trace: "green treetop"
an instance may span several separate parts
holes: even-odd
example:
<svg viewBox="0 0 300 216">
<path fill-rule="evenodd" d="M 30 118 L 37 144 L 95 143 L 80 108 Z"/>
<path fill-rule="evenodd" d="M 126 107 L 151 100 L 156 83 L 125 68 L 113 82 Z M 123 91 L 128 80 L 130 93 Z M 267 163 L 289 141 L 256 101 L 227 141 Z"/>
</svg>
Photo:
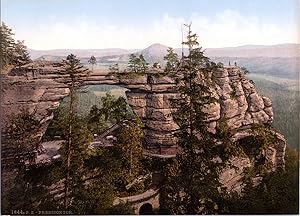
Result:
<svg viewBox="0 0 300 216">
<path fill-rule="evenodd" d="M 129 58 L 129 62 L 127 67 L 129 71 L 129 72 L 140 73 L 145 73 L 148 68 L 148 64 L 144 58 L 142 54 L 138 56 L 134 55 L 136 54 L 131 54 Z"/>
<path fill-rule="evenodd" d="M 187 45 L 189 49 L 190 52 L 193 48 L 198 46 L 199 44 L 197 40 L 198 38 L 197 34 L 193 33 L 192 34 L 191 28 L 191 24 L 187 25 L 189 24 L 183 24 L 187 27 L 188 27 L 187 41 L 182 42 L 183 45 Z"/>
<path fill-rule="evenodd" d="M 27 48 L 24 44 L 24 41 L 19 41 L 19 39 L 15 45 L 14 53 L 15 57 L 13 61 L 15 66 L 21 66 L 31 62 L 31 60 L 29 54 L 27 50 Z"/>
<path fill-rule="evenodd" d="M 3 21 L 1 27 L 0 25 L 1 43 L 1 69 L 2 69 L 12 63 L 12 59 L 14 46 L 15 42 L 13 38 L 14 33 L 13 33 L 11 28 L 9 28 Z"/>
<path fill-rule="evenodd" d="M 165 72 L 171 72 L 175 70 L 178 66 L 179 61 L 177 53 L 174 52 L 173 48 L 169 47 L 167 50 L 167 55 L 163 59 L 167 61 L 165 69 Z"/>
<path fill-rule="evenodd" d="M 28 63 L 31 62 L 29 54 L 27 50 L 27 47 L 25 46 L 23 41 L 19 41 L 15 42 L 14 37 L 13 39 L 14 34 L 11 28 L 9 28 L 3 21 L 0 27 L 1 48 L 1 59 L 0 65 L 1 63 L 1 69 L 4 69 L 10 66 L 20 66 Z"/>
</svg>

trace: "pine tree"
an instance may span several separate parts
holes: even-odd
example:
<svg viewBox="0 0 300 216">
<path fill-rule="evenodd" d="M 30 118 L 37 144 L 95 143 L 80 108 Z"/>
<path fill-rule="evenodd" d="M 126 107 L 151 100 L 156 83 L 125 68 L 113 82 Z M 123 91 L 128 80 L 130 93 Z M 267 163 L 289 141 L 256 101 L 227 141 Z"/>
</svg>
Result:
<svg viewBox="0 0 300 216">
<path fill-rule="evenodd" d="M 248 69 L 245 67 L 241 67 L 241 71 L 245 74 L 249 74 L 250 73 Z"/>
<path fill-rule="evenodd" d="M 12 64 L 12 59 L 14 48 L 15 42 L 13 38 L 14 33 L 13 33 L 11 28 L 9 28 L 3 21 L 0 27 L 1 48 L 1 69 L 5 68 L 6 67 L 11 64 Z"/>
<path fill-rule="evenodd" d="M 110 65 L 109 68 L 110 73 L 109 74 L 113 75 L 114 74 L 118 74 L 119 72 L 119 66 L 117 62 L 116 64 Z"/>
<path fill-rule="evenodd" d="M 148 68 L 148 64 L 144 58 L 144 57 L 141 53 L 139 56 L 139 68 L 144 74 Z"/>
<path fill-rule="evenodd" d="M 104 117 L 101 112 L 101 109 L 96 106 L 98 105 L 93 105 L 90 110 L 89 115 L 88 113 L 87 120 L 88 126 L 90 130 L 93 134 L 97 134 L 103 131 L 109 127 L 109 125 L 107 121 L 105 121 Z"/>
<path fill-rule="evenodd" d="M 8 128 L 8 136 L 9 134 L 8 144 L 7 148 L 11 150 L 8 152 L 12 152 L 15 154 L 9 156 L 9 154 L 3 155 L 3 158 L 8 157 L 14 157 L 16 165 L 24 165 L 25 161 L 29 160 L 30 162 L 34 162 L 36 156 L 34 152 L 38 149 L 39 138 L 38 134 L 40 131 L 41 125 L 39 121 L 34 117 L 34 113 L 31 113 L 27 110 L 22 110 L 20 114 L 12 116 L 11 122 Z M 6 149 L 4 143 L 2 149 L 4 154 Z"/>
<path fill-rule="evenodd" d="M 0 27 L 1 48 L 1 60 L 0 65 L 1 63 L 1 69 L 4 69 L 11 65 L 15 66 L 19 66 L 24 65 L 30 62 L 32 62 L 31 61 L 27 48 L 24 44 L 24 41 L 19 41 L 15 42 L 14 37 L 13 39 L 14 34 L 12 31 L 12 29 L 7 26 L 3 21 Z"/>
<path fill-rule="evenodd" d="M 71 166 L 71 159 L 74 143 L 74 126 L 76 125 L 75 112 L 75 93 L 76 91 L 80 86 L 84 79 L 87 75 L 88 69 L 84 68 L 79 59 L 77 59 L 75 55 L 71 54 L 67 56 L 66 60 L 63 60 L 63 72 L 69 76 L 70 101 L 69 108 L 68 133 L 66 147 L 66 167 L 65 190 L 65 199 L 64 203 L 65 209 L 68 209 L 69 203 L 69 194 Z"/>
<path fill-rule="evenodd" d="M 112 115 L 115 120 L 117 123 L 123 120 L 128 118 L 130 115 L 128 107 L 128 104 L 125 98 L 121 96 L 119 97 L 118 97 L 114 103 L 114 105 Z"/>
<path fill-rule="evenodd" d="M 85 160 L 89 157 L 88 151 L 88 147 L 91 142 L 93 138 L 92 135 L 85 122 L 76 116 L 73 117 L 72 127 L 71 138 L 66 145 L 62 149 L 63 160 L 63 164 L 67 164 L 66 176 L 65 189 L 65 209 L 74 209 L 74 205 L 80 203 L 83 198 L 81 193 L 86 193 L 86 189 L 84 179 L 83 177 L 86 176 Z M 70 202 L 69 197 L 72 198 L 72 202 Z M 71 144 L 70 146 L 69 141 Z"/>
<path fill-rule="evenodd" d="M 127 67 L 129 71 L 129 72 L 138 73 L 145 73 L 148 68 L 148 64 L 144 58 L 142 54 L 141 53 L 138 57 L 134 54 L 131 54 L 129 58 L 128 66 Z"/>
<path fill-rule="evenodd" d="M 129 171 L 125 177 L 127 181 L 131 181 L 136 177 L 140 170 L 140 160 L 142 156 L 143 152 L 142 141 L 144 137 L 144 135 L 142 129 L 141 121 L 139 119 L 135 119 L 135 121 L 130 122 L 128 126 L 129 127 L 124 127 L 120 132 L 117 137 L 117 142 L 118 142 L 117 146 L 116 146 L 120 156 L 120 160 L 122 160 L 125 167 Z"/>
<path fill-rule="evenodd" d="M 29 54 L 27 50 L 27 48 L 24 44 L 24 41 L 19 41 L 19 39 L 15 45 L 14 50 L 13 65 L 20 66 L 30 63 L 31 61 Z"/>
<path fill-rule="evenodd" d="M 168 73 L 173 71 L 178 67 L 179 61 L 177 53 L 174 52 L 173 48 L 169 47 L 168 47 L 167 52 L 167 54 L 164 58 L 164 60 L 168 61 L 166 63 L 165 72 L 167 72 Z"/>
<path fill-rule="evenodd" d="M 203 111 L 204 107 L 208 104 L 216 102 L 216 98 L 212 97 L 211 88 L 214 81 L 211 79 L 213 71 L 217 68 L 216 64 L 210 61 L 209 58 L 205 57 L 202 50 L 197 41 L 197 35 L 192 33 L 189 24 L 188 29 L 187 41 L 182 43 L 188 46 L 189 52 L 187 56 L 183 56 L 174 76 L 177 86 L 177 91 L 181 97 L 172 101 L 172 106 L 175 110 L 172 114 L 174 121 L 179 125 L 179 130 L 174 133 L 178 140 L 179 152 L 169 170 L 173 173 L 166 181 L 165 199 L 168 207 L 173 214 L 211 214 L 220 211 L 222 204 L 222 192 L 221 185 L 219 181 L 219 175 L 223 168 L 226 161 L 218 162 L 217 158 L 223 159 L 222 155 L 225 151 L 225 146 L 222 145 L 216 146 L 215 142 L 214 135 L 208 132 L 206 122 L 206 115 Z"/>
</svg>

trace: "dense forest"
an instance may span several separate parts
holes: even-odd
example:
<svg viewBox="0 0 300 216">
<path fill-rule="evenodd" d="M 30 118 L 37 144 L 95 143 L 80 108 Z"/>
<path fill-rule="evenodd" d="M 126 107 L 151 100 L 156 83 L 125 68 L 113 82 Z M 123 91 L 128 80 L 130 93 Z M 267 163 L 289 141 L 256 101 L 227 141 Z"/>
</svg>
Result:
<svg viewBox="0 0 300 216">
<path fill-rule="evenodd" d="M 298 96 L 299 92 L 297 91 L 287 89 L 284 85 L 280 84 L 264 79 L 260 79 L 253 77 L 254 82 L 257 89 L 259 93 L 268 97 L 272 100 L 273 105 L 274 117 L 274 121 L 273 126 L 280 132 L 284 135 L 287 140 L 288 146 L 292 148 L 299 148 L 299 108 L 300 100 Z"/>
</svg>

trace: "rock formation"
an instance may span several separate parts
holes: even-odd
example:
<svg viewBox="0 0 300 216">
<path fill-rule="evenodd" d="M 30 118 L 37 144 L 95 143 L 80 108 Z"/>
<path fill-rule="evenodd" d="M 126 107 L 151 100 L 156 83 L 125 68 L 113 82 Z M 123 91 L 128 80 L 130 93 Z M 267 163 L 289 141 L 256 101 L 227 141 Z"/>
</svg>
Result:
<svg viewBox="0 0 300 216">
<path fill-rule="evenodd" d="M 129 104 L 135 114 L 141 118 L 144 124 L 145 142 L 145 147 L 148 152 L 152 154 L 163 155 L 174 155 L 176 152 L 176 142 L 171 132 L 178 126 L 173 122 L 171 115 L 170 99 L 178 96 L 175 90 L 175 84 L 173 80 L 167 77 L 163 77 L 155 76 L 159 71 L 152 71 L 151 73 L 132 79 L 113 79 L 113 77 L 107 77 L 107 74 L 93 73 L 86 79 L 83 85 L 99 85 L 103 84 L 118 85 L 129 89 L 126 93 Z M 13 70 L 10 74 L 1 76 L 2 91 L 1 94 L 1 103 L 2 119 L 1 123 L 2 139 L 4 139 L 6 133 L 6 129 L 12 114 L 16 114 L 25 109 L 35 113 L 36 118 L 44 124 L 41 137 L 53 117 L 53 111 L 58 108 L 61 99 L 65 97 L 70 93 L 67 85 L 68 81 L 67 77 L 61 73 L 61 69 L 59 65 L 43 65 L 34 69 L 20 68 Z M 229 128 L 235 131 L 234 137 L 235 141 L 251 136 L 251 126 L 255 123 L 268 124 L 272 123 L 274 117 L 272 107 L 272 103 L 270 99 L 259 95 L 255 88 L 255 85 L 244 76 L 239 67 L 225 67 L 215 72 L 215 87 L 212 91 L 218 102 L 208 104 L 204 111 L 207 113 L 207 123 L 211 132 L 215 132 L 222 118 L 226 119 Z M 282 135 L 276 133 L 277 139 L 269 153 L 275 167 L 284 165 L 284 155 L 286 143 Z"/>
</svg>

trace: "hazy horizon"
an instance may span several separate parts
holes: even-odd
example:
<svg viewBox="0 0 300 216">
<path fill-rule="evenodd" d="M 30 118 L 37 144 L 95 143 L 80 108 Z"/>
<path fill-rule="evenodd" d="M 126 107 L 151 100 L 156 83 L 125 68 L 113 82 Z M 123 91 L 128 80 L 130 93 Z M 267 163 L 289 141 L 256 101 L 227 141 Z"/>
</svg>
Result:
<svg viewBox="0 0 300 216">
<path fill-rule="evenodd" d="M 153 43 L 145 47 L 141 48 L 127 48 L 117 47 L 99 48 L 62 48 L 44 49 L 33 49 L 29 47 L 28 48 L 29 50 L 42 51 L 46 51 L 65 50 L 104 50 L 117 49 L 130 51 L 133 50 L 141 50 L 149 47 L 153 45 L 158 44 L 165 46 L 167 46 L 167 45 L 157 42 L 155 43 Z M 205 49 L 226 49 L 233 48 L 252 47 L 269 47 L 273 46 L 290 45 L 299 45 L 300 47 L 300 43 L 282 43 L 278 44 L 272 44 L 268 45 L 258 44 L 248 44 L 237 46 L 219 47 L 202 47 Z M 181 49 L 181 46 L 177 46 L 179 47 L 171 47 L 174 49 Z M 201 44 L 200 45 L 201 47 Z"/>
<path fill-rule="evenodd" d="M 156 41 L 167 46 L 179 47 L 182 39 L 181 24 L 192 22 L 192 30 L 199 35 L 199 43 L 206 48 L 221 48 L 242 46 L 251 44 L 258 45 L 268 45 L 290 43 L 299 43 L 297 23 L 299 4 L 298 0 L 279 0 L 275 3 L 271 0 L 262 1 L 258 0 L 247 1 L 229 0 L 225 2 L 198 0 L 189 0 L 184 2 L 177 0 L 170 1 L 164 0 L 145 1 L 141 2 L 137 0 L 112 0 L 108 2 L 93 0 L 86 1 L 80 0 L 29 0 L 25 1 L 15 0 L 1 0 L 2 21 L 12 28 L 16 35 L 16 39 L 23 40 L 28 47 L 35 50 L 72 49 L 106 49 L 115 47 L 125 49 L 142 49 L 152 44 Z"/>
</svg>

